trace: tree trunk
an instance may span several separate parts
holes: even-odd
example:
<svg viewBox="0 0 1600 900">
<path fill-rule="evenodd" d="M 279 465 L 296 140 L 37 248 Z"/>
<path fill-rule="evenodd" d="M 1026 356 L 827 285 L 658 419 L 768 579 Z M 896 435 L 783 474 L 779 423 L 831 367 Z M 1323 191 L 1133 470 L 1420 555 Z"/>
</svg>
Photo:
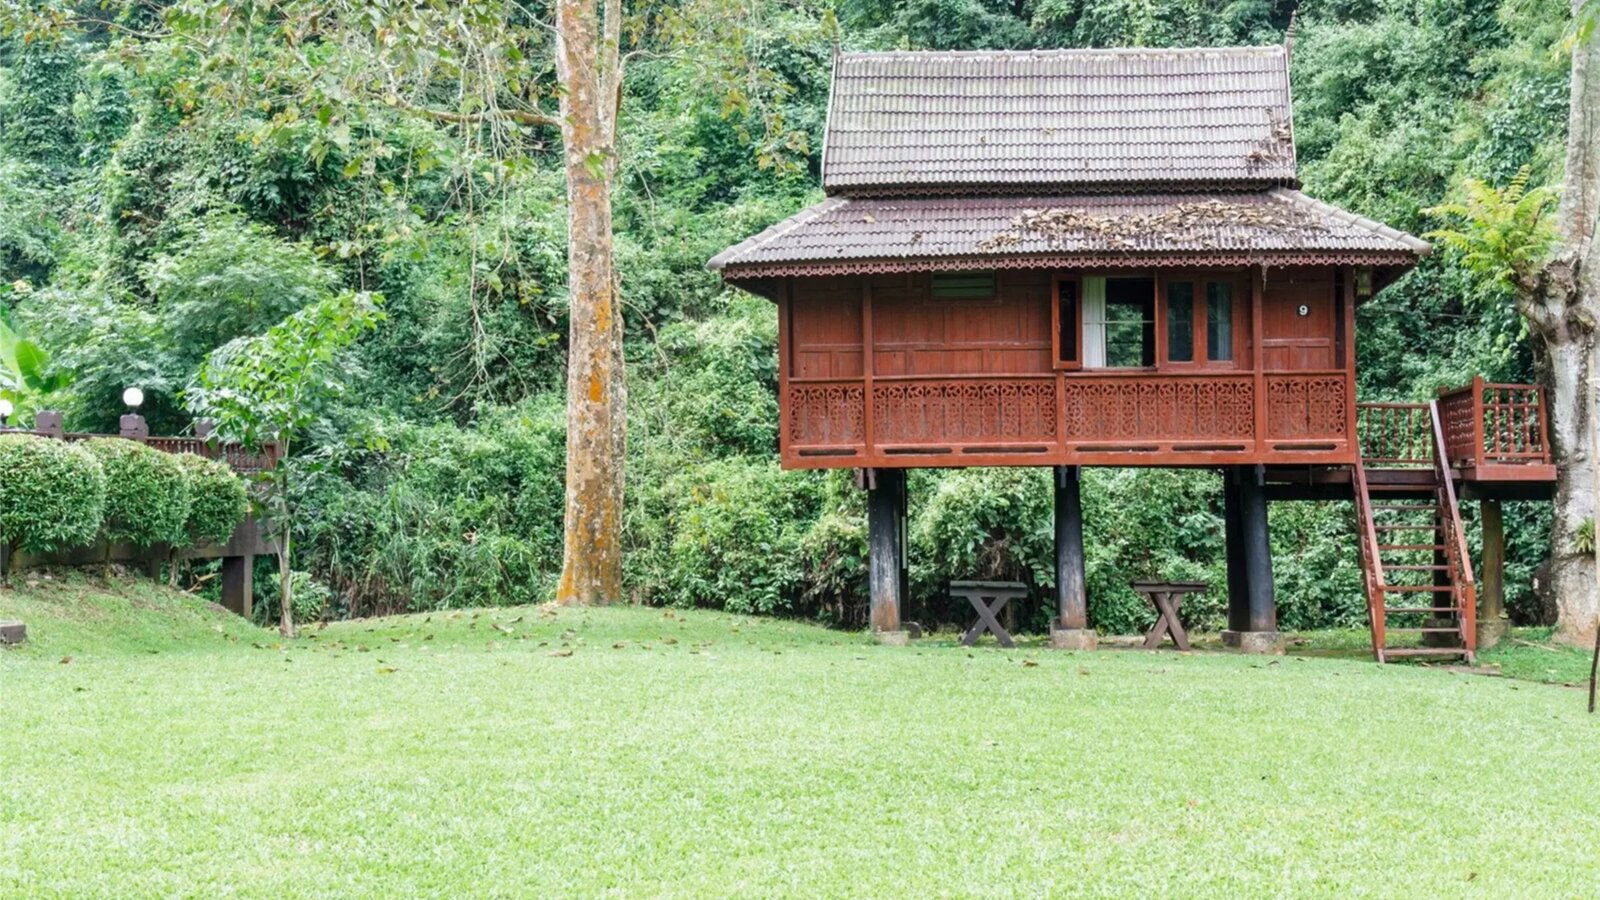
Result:
<svg viewBox="0 0 1600 900">
<path fill-rule="evenodd" d="M 278 512 L 279 516 L 280 542 L 278 557 L 280 581 L 280 634 L 285 638 L 294 638 L 296 633 L 293 616 L 293 603 L 291 553 L 291 521 L 288 508 L 288 473 L 286 462 L 289 450 L 289 442 L 286 437 L 282 443 L 282 455 L 278 463 L 277 481 L 272 487 L 278 494 L 280 500 Z"/>
<path fill-rule="evenodd" d="M 620 33 L 620 2 L 608 0 L 604 40 L 596 0 L 558 0 L 556 10 L 556 73 L 564 90 L 560 102 L 568 199 L 570 324 L 567 395 L 567 444 L 563 568 L 556 601 L 565 604 L 602 604 L 622 599 L 621 541 L 626 390 L 622 345 L 623 331 L 614 265 L 611 201 L 616 105 L 620 84 L 616 33 Z"/>
<path fill-rule="evenodd" d="M 1587 74 L 1600 71 L 1600 42 L 1591 39 L 1573 47 L 1566 170 L 1557 216 L 1557 253 L 1546 274 L 1540 297 L 1529 315 L 1536 339 L 1542 344 L 1541 375 L 1549 389 L 1551 437 L 1558 468 L 1548 589 L 1558 610 L 1558 640 L 1586 645 L 1593 637 L 1600 612 L 1594 557 L 1577 551 L 1577 530 L 1595 515 L 1596 485 L 1591 441 L 1590 394 L 1597 386 L 1592 365 L 1595 325 L 1600 308 L 1600 247 L 1594 240 L 1600 197 L 1600 97 L 1588 95 Z"/>
<path fill-rule="evenodd" d="M 278 558 L 280 573 L 280 634 L 286 638 L 295 638 L 295 627 L 293 619 L 292 569 L 290 563 L 290 534 L 286 523 L 281 538 L 281 543 Z"/>
</svg>

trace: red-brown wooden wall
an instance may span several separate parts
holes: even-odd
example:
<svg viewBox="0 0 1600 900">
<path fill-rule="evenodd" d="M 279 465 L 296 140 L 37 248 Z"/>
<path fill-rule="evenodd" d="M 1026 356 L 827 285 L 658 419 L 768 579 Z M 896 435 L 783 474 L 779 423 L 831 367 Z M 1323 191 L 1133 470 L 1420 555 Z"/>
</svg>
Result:
<svg viewBox="0 0 1600 900">
<path fill-rule="evenodd" d="M 999 270 L 993 298 L 944 299 L 931 296 L 932 275 L 916 273 L 790 279 L 780 292 L 780 362 L 783 463 L 790 468 L 1085 464 L 1092 465 L 1340 464 L 1354 462 L 1353 275 L 1330 267 L 1156 274 L 1158 294 L 1169 279 L 1212 278 L 1235 284 L 1233 362 L 1160 365 L 1153 369 L 1056 368 L 1055 285 L 1084 273 L 1032 270 Z M 1157 307 L 1157 343 L 1165 346 L 1165 314 Z"/>
</svg>

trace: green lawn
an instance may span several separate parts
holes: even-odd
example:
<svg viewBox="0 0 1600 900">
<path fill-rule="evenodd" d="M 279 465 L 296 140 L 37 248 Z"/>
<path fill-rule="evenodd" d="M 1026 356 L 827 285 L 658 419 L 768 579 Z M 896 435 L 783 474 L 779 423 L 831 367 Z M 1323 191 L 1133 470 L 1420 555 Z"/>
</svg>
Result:
<svg viewBox="0 0 1600 900">
<path fill-rule="evenodd" d="M 1588 896 L 1600 881 L 1600 722 L 1573 688 L 1340 658 L 1256 658 L 1108 650 L 1086 655 L 930 645 L 882 649 L 852 634 L 725 615 L 628 608 L 597 610 L 501 609 L 332 625 L 284 648 L 271 634 L 152 586 L 43 581 L 0 591 L 0 616 L 28 619 L 33 641 L 0 653 L 0 896 L 280 896 L 799 895 Z"/>
</svg>

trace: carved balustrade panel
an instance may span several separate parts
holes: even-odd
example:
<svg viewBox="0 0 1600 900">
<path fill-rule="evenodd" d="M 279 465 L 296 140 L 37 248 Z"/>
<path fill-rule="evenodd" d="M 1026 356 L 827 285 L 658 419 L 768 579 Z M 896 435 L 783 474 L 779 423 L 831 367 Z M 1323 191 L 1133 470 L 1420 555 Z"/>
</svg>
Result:
<svg viewBox="0 0 1600 900">
<path fill-rule="evenodd" d="M 1249 376 L 1176 376 L 1164 375 L 1145 378 L 1116 378 L 1071 377 L 1065 382 L 1065 432 L 1067 441 L 1147 441 L 1251 439 L 1254 427 L 1254 388 Z"/>
<path fill-rule="evenodd" d="M 877 383 L 873 387 L 874 442 L 884 445 L 1012 443 L 1030 441 L 1054 441 L 1056 429 L 1056 407 L 1054 381 L 1045 379 L 1003 379 L 995 380 L 920 380 Z"/>
<path fill-rule="evenodd" d="M 797 447 L 855 445 L 864 443 L 864 388 L 858 383 L 808 383 L 790 385 L 788 393 L 787 424 L 789 443 Z"/>
<path fill-rule="evenodd" d="M 1343 375 L 1268 374 L 1266 378 L 1267 402 L 1267 436 L 1276 440 L 1341 439 L 1346 436 L 1348 399 L 1346 380 Z"/>
</svg>

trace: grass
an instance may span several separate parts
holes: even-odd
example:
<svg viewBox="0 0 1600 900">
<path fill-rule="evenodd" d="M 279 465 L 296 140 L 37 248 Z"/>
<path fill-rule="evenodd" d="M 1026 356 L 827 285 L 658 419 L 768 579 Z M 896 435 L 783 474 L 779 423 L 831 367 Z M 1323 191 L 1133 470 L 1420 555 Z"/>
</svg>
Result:
<svg viewBox="0 0 1600 900">
<path fill-rule="evenodd" d="M 0 591 L 0 616 L 28 619 L 33 641 L 0 654 L 0 896 L 119 896 L 958 895 L 1243 896 L 1322 895 L 1574 896 L 1591 894 L 1600 871 L 1600 718 L 1584 714 L 1582 692 L 1528 682 L 1340 658 L 1256 658 L 1109 650 L 1086 655 L 930 645 L 896 649 L 799 624 L 649 609 L 502 609 L 335 624 L 291 644 L 161 588 L 66 579 Z"/>
</svg>

